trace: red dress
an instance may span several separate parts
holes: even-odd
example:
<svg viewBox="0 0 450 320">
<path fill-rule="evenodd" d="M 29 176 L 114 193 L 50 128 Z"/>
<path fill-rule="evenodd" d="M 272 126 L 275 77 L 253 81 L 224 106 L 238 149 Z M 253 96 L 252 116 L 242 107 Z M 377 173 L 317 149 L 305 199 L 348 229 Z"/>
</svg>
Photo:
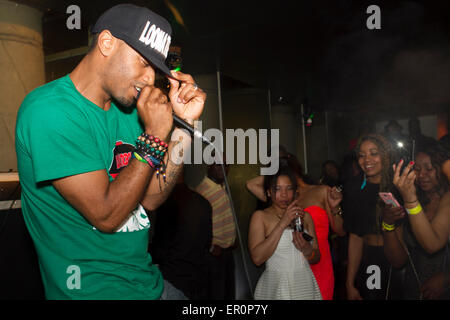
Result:
<svg viewBox="0 0 450 320">
<path fill-rule="evenodd" d="M 328 239 L 329 229 L 329 220 L 326 211 L 320 207 L 316 206 L 311 206 L 303 209 L 311 215 L 315 228 L 319 249 L 321 256 L 320 260 L 318 263 L 310 265 L 321 292 L 323 300 L 333 300 L 334 280 L 334 275 L 332 261 Z"/>
</svg>

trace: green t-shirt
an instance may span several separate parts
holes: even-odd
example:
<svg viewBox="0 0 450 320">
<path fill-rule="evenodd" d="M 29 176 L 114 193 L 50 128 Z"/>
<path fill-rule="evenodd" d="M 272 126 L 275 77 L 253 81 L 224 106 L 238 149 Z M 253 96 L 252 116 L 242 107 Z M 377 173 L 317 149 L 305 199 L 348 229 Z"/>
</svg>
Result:
<svg viewBox="0 0 450 320">
<path fill-rule="evenodd" d="M 139 121 L 136 108 L 120 109 L 113 103 L 107 112 L 80 95 L 68 75 L 34 90 L 25 98 L 18 112 L 16 128 L 16 148 L 19 173 L 22 189 L 22 210 L 25 221 L 36 248 L 47 299 L 158 299 L 162 294 L 163 280 L 160 272 L 147 252 L 150 223 L 144 208 L 139 204 L 126 222 L 117 232 L 110 234 L 100 232 L 63 198 L 51 184 L 51 180 L 97 170 L 107 170 L 111 182 L 130 159 L 135 140 L 143 130 Z"/>
</svg>

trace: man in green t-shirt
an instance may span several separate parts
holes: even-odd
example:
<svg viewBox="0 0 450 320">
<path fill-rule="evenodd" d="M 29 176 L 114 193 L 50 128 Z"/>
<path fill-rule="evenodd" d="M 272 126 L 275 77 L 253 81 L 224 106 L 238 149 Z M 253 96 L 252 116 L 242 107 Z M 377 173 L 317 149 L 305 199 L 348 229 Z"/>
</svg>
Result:
<svg viewBox="0 0 450 320">
<path fill-rule="evenodd" d="M 70 74 L 33 90 L 24 100 L 18 112 L 16 128 L 16 148 L 22 192 L 22 209 L 26 224 L 36 248 L 47 299 L 146 299 L 173 298 L 166 289 L 160 272 L 147 252 L 150 223 L 145 210 L 154 210 L 165 201 L 175 184 L 182 165 L 183 151 L 190 147 L 191 137 L 177 128 L 172 132 L 172 141 L 167 144 L 172 127 L 172 112 L 191 124 L 202 115 L 206 95 L 195 83 L 191 76 L 180 72 L 170 72 L 165 63 L 170 43 L 171 28 L 168 21 L 145 8 L 125 4 L 112 7 L 101 16 L 92 30 L 95 41 L 90 51 Z M 170 90 L 167 96 L 154 85 L 157 68 L 170 78 Z M 160 144 L 165 153 L 151 154 L 150 146 L 138 148 L 135 141 L 140 135 Z M 162 163 L 166 163 L 164 180 Z"/>
</svg>

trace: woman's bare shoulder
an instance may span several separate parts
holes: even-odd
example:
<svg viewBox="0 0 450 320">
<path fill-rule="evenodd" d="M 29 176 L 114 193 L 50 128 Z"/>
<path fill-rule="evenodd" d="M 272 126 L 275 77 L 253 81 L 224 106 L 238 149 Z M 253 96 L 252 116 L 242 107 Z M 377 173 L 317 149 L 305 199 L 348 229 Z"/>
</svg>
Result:
<svg viewBox="0 0 450 320">
<path fill-rule="evenodd" d="M 251 219 L 254 220 L 259 220 L 264 221 L 266 218 L 267 214 L 268 213 L 263 210 L 256 210 L 252 215 Z"/>
<path fill-rule="evenodd" d="M 254 217 L 256 217 L 264 219 L 271 215 L 271 212 L 270 207 L 265 209 L 260 210 L 256 210 L 253 214 Z"/>
</svg>

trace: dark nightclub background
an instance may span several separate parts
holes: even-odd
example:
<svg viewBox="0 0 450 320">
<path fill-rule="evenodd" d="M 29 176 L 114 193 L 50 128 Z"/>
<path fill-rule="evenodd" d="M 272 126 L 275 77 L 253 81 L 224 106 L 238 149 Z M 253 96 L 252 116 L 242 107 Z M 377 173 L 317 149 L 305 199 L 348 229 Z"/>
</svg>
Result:
<svg viewBox="0 0 450 320">
<path fill-rule="evenodd" d="M 371 131 L 382 132 L 387 121 L 396 120 L 402 125 L 404 134 L 408 134 L 407 122 L 412 117 L 418 117 L 424 135 L 439 138 L 448 132 L 448 116 L 450 104 L 450 7 L 447 1 L 325 1 L 270 1 L 153 0 L 128 2 L 148 7 L 168 19 L 173 28 L 172 45 L 180 48 L 183 72 L 191 73 L 208 95 L 205 111 L 202 116 L 203 128 L 238 129 L 280 129 L 280 143 L 298 158 L 313 181 L 319 178 L 322 161 L 333 160 L 340 163 L 360 133 Z M 14 102 L 0 113 L 2 155 L 0 171 L 17 171 L 13 147 L 15 114 L 24 96 L 37 86 L 58 78 L 70 72 L 82 58 L 89 46 L 89 30 L 101 13 L 111 6 L 126 1 L 84 1 L 48 0 L 2 1 L 0 6 L 5 9 L 0 15 L 0 25 L 19 24 L 35 31 L 33 47 L 38 53 L 30 55 L 2 42 L 0 49 L 0 65 L 4 73 L 0 78 L 0 97 Z M 261 165 L 231 165 L 229 175 L 231 191 L 245 248 L 249 219 L 256 206 L 256 200 L 245 190 L 245 181 L 257 175 Z M 381 11 L 381 29 L 369 30 L 366 24 L 371 14 L 366 12 L 368 5 L 378 5 Z M 186 171 L 188 185 L 195 186 L 205 174 L 205 165 L 191 165 Z M 78 5 L 81 15 L 81 28 L 70 30 L 65 26 L 71 14 L 66 11 L 70 5 Z M 260 271 L 248 259 L 251 280 L 254 285 Z M 312 126 L 302 127 L 302 107 L 305 118 L 312 118 Z M 237 298 L 246 298 L 246 288 L 238 288 Z M 30 12 L 16 18 L 11 12 Z M 35 81 L 28 81 L 33 74 Z"/>
</svg>

